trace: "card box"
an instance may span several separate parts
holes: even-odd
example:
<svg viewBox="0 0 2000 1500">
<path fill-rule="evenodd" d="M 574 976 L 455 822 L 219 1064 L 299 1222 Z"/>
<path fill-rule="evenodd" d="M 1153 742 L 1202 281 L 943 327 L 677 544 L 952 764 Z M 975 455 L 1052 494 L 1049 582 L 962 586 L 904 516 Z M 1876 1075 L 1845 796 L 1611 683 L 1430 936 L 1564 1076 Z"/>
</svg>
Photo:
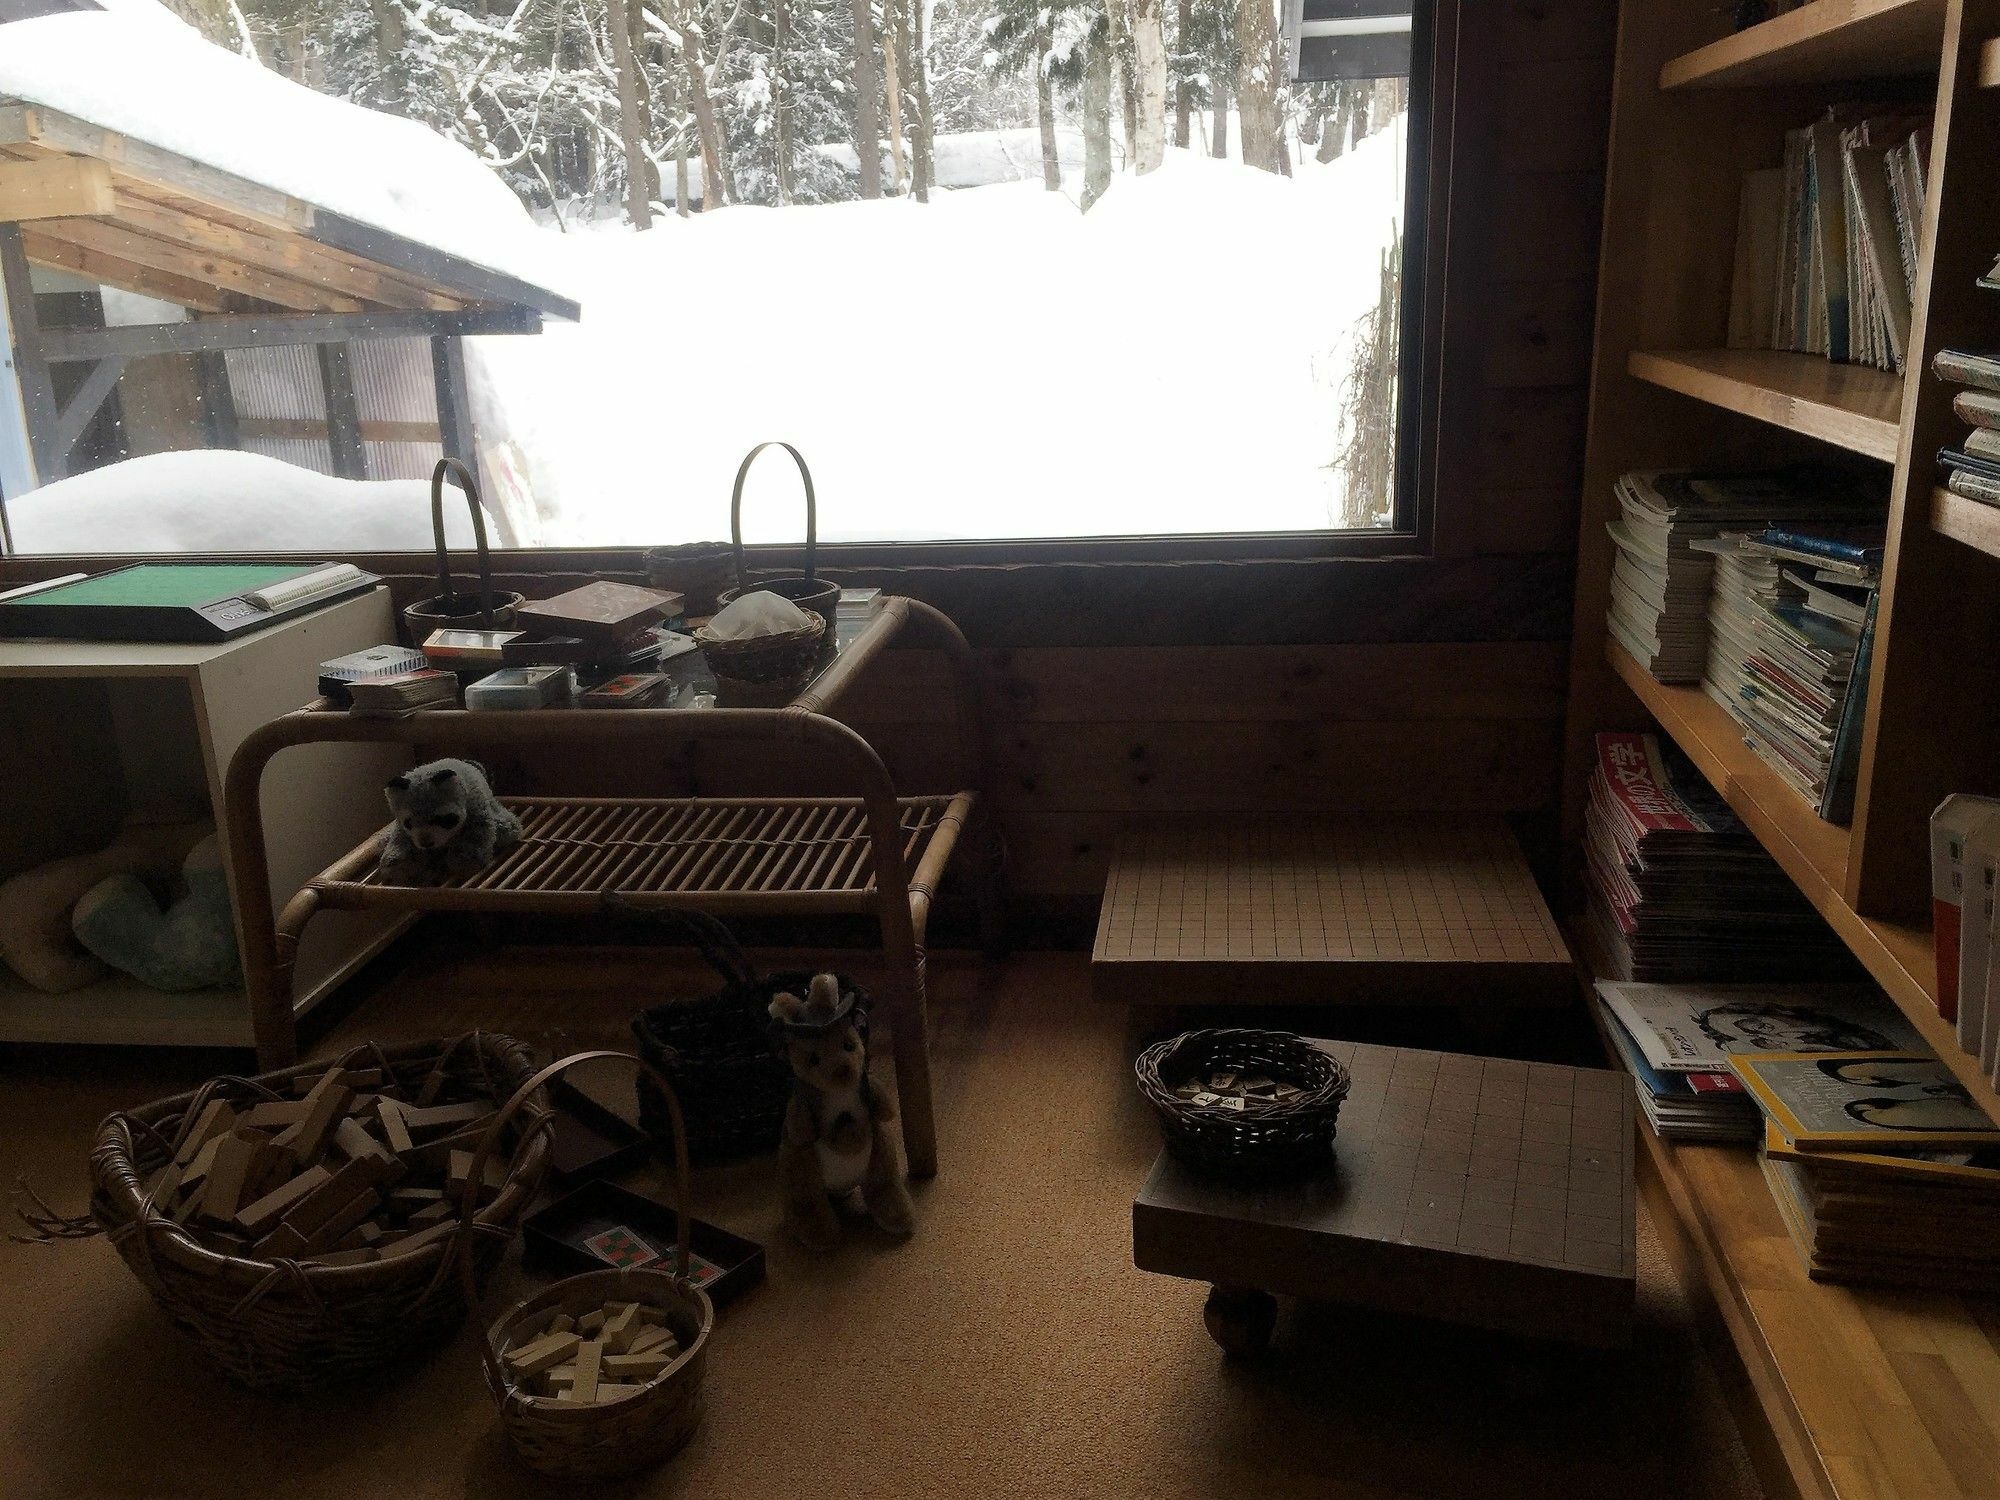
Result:
<svg viewBox="0 0 2000 1500">
<path fill-rule="evenodd" d="M 672 1206 L 611 1183 L 596 1180 L 571 1192 L 530 1216 L 523 1222 L 524 1256 L 530 1267 L 545 1273 L 565 1275 L 607 1269 L 610 1263 L 585 1247 L 588 1241 L 602 1242 L 621 1228 L 650 1248 L 670 1270 L 678 1229 L 678 1215 Z M 761 1246 L 696 1218 L 691 1225 L 691 1253 L 711 1270 L 696 1266 L 697 1281 L 719 1310 L 765 1277 L 765 1252 Z"/>
</svg>

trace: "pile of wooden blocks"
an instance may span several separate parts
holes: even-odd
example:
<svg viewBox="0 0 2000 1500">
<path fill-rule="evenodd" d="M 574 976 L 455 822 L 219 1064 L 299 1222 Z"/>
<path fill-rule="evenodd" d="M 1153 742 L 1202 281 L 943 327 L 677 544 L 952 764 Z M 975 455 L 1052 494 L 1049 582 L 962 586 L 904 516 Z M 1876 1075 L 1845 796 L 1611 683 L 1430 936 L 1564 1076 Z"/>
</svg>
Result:
<svg viewBox="0 0 2000 1500">
<path fill-rule="evenodd" d="M 375 1068 L 335 1068 L 316 1078 L 304 1074 L 292 1084 L 296 1097 L 241 1105 L 214 1098 L 204 1106 L 181 1136 L 173 1158 L 148 1185 L 153 1204 L 214 1250 L 259 1259 L 288 1259 L 324 1265 L 350 1265 L 414 1251 L 449 1236 L 456 1227 L 475 1148 L 496 1108 L 490 1100 L 436 1103 L 446 1081 L 442 1069 L 434 1070 L 413 1098 L 405 1099 L 396 1079 Z M 481 1202 L 505 1184 L 505 1167 L 493 1158 L 482 1169 Z"/>
<path fill-rule="evenodd" d="M 682 1351 L 660 1310 L 630 1301 L 611 1303 L 577 1317 L 559 1312 L 534 1331 L 518 1338 L 502 1355 L 502 1363 L 512 1383 L 529 1394 L 580 1403 L 603 1403 L 634 1393 L 665 1373 Z"/>
</svg>

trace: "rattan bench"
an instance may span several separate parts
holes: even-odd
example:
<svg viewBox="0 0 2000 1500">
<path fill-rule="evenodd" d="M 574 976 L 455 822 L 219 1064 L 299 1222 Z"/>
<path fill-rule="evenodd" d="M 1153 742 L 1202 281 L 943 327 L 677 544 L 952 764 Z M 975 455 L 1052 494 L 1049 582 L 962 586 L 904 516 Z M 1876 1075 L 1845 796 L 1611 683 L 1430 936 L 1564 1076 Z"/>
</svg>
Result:
<svg viewBox="0 0 2000 1500">
<path fill-rule="evenodd" d="M 935 1147 L 924 994 L 923 945 L 933 893 L 969 828 L 988 841 L 972 872 L 989 936 L 998 925 L 998 848 L 979 817 L 987 758 L 971 651 L 948 618 L 914 601 L 893 598 L 802 693 L 783 708 L 548 710 L 505 712 L 436 711 L 384 719 L 356 717 L 322 702 L 272 721 L 249 735 L 230 764 L 224 795 L 247 983 L 262 1066 L 284 1067 L 298 1052 L 292 972 L 302 934 L 323 910 L 590 915 L 615 896 L 624 907 L 695 907 L 717 915 L 874 914 L 880 922 L 886 973 L 879 991 L 890 1024 L 905 1145 L 914 1175 L 935 1172 Z M 506 798 L 523 822 L 521 842 L 477 875 L 425 888 L 381 883 L 375 869 L 386 827 L 306 883 L 275 917 L 268 901 L 245 897 L 271 888 L 260 807 L 264 768 L 286 748 L 334 742 L 400 743 L 428 755 L 538 746 L 622 746 L 653 751 L 695 742 L 778 743 L 839 777 L 855 795 L 838 797 Z M 880 758 L 858 733 L 825 714 L 877 652 L 912 622 L 923 627 L 953 665 L 965 786 L 947 794 L 899 797 Z"/>
</svg>

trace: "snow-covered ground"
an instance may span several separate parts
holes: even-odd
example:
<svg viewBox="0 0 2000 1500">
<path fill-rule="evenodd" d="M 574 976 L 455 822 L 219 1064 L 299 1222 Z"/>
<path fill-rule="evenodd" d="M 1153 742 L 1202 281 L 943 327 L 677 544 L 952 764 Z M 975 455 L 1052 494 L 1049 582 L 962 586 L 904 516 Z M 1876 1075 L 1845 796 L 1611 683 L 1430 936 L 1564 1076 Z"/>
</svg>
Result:
<svg viewBox="0 0 2000 1500">
<path fill-rule="evenodd" d="M 415 481 L 355 481 L 336 479 L 259 454 L 198 450 L 141 456 L 50 484 L 7 502 L 8 521 L 16 549 L 28 554 L 144 553 L 430 551 L 433 545 L 428 484 Z M 451 489 L 445 511 L 446 539 L 454 548 L 472 545 L 471 520 L 459 491 Z"/>
<path fill-rule="evenodd" d="M 937 194 L 927 206 L 904 200 L 783 208 L 738 207 L 661 223 L 645 234 L 610 228 L 554 236 L 553 275 L 585 304 L 580 324 L 550 324 L 540 337 L 478 339 L 472 348 L 485 435 L 519 444 L 550 545 L 665 543 L 727 535 L 730 486 L 739 458 L 757 441 L 782 437 L 801 448 L 814 469 L 823 539 L 992 538 L 1320 529 L 1340 523 L 1339 410 L 1357 323 L 1376 305 L 1380 263 L 1402 213 L 1405 137 L 1400 121 L 1329 165 L 1304 161 L 1291 180 L 1172 148 L 1157 174 L 1119 177 L 1089 214 L 1032 180 Z M 753 541 L 796 538 L 802 521 L 791 465 L 766 458 L 752 475 L 745 528 Z"/>
</svg>

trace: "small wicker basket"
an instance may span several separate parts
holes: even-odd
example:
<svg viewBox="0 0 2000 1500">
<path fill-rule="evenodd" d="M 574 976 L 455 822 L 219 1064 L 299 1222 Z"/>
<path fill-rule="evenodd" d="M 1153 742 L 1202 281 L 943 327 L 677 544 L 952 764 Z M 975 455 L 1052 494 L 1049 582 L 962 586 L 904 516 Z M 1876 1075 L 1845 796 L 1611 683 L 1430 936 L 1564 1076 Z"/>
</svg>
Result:
<svg viewBox="0 0 2000 1500">
<path fill-rule="evenodd" d="M 725 689 L 734 687 L 771 692 L 799 689 L 811 678 L 818 664 L 822 642 L 827 630 L 824 620 L 813 614 L 805 627 L 790 632 L 735 640 L 723 640 L 713 637 L 705 625 L 693 632 L 719 685 Z"/>
<path fill-rule="evenodd" d="M 480 1208 L 470 1232 L 402 1254 L 356 1265 L 324 1266 L 308 1261 L 259 1261 L 210 1249 L 193 1233 L 156 1209 L 145 1186 L 174 1153 L 179 1131 L 213 1099 L 255 1102 L 284 1097 L 281 1084 L 355 1063 L 384 1067 L 413 1095 L 438 1066 L 446 1073 L 438 1103 L 513 1095 L 548 1114 L 540 1088 L 523 1085 L 533 1072 L 533 1054 L 524 1043 L 494 1033 L 470 1033 L 451 1041 L 355 1049 L 337 1063 L 310 1063 L 253 1078 L 218 1078 L 196 1091 L 109 1116 L 100 1126 L 92 1152 L 92 1218 L 172 1320 L 230 1377 L 257 1390 L 290 1391 L 330 1383 L 389 1365 L 441 1340 L 458 1326 L 470 1302 L 452 1273 L 454 1240 L 465 1241 L 464 1284 L 475 1286 L 499 1259 L 533 1197 L 549 1159 L 545 1130 L 525 1131 L 500 1191 Z"/>
<path fill-rule="evenodd" d="M 694 946 L 725 983 L 711 994 L 672 998 L 644 1009 L 631 1022 L 642 1056 L 668 1078 L 687 1110 L 690 1158 L 700 1164 L 775 1151 L 794 1084 L 789 1064 L 772 1043 L 769 1004 L 780 990 L 805 995 L 815 971 L 779 971 L 760 976 L 725 925 L 699 911 L 646 910 L 606 897 L 607 908 L 654 921 Z M 656 1141 L 669 1139 L 667 1102 L 641 1078 L 638 1089 L 641 1128 Z M 855 996 L 855 1012 L 866 1036 L 869 997 L 850 977 L 837 974 L 842 994 Z"/>
<path fill-rule="evenodd" d="M 588 1272 L 558 1281 L 496 1320 L 480 1343 L 482 1366 L 509 1440 L 524 1463 L 543 1475 L 566 1481 L 604 1480 L 631 1474 L 665 1460 L 685 1445 L 700 1421 L 708 1339 L 714 1323 L 713 1303 L 690 1279 L 692 1207 L 686 1132 L 680 1108 L 667 1081 L 643 1059 L 614 1050 L 575 1054 L 544 1067 L 505 1104 L 475 1152 L 468 1172 L 463 1211 L 469 1220 L 484 1164 L 513 1114 L 543 1086 L 577 1063 L 607 1058 L 629 1061 L 662 1093 L 673 1129 L 678 1244 L 672 1273 L 645 1267 Z M 614 1400 L 588 1405 L 532 1394 L 509 1382 L 501 1361 L 506 1350 L 559 1313 L 580 1314 L 614 1301 L 638 1302 L 662 1313 L 682 1351 L 663 1372 Z M 460 1260 L 465 1296 L 476 1297 L 474 1258 L 467 1252 Z"/>
<path fill-rule="evenodd" d="M 788 442 L 768 441 L 753 447 L 740 464 L 733 487 L 731 520 L 736 586 L 718 594 L 718 606 L 725 606 L 744 593 L 757 590 L 773 592 L 822 617 L 829 632 L 836 628 L 840 586 L 816 577 L 816 494 L 811 473 L 800 451 Z M 763 451 L 773 447 L 781 447 L 792 457 L 803 482 L 806 511 L 805 567 L 803 575 L 783 575 L 750 582 L 745 562 L 741 514 L 744 485 L 753 463 Z"/>
<path fill-rule="evenodd" d="M 494 592 L 484 513 L 476 482 L 468 467 L 455 458 L 441 458 L 434 468 L 431 483 L 431 501 L 438 584 L 438 595 L 407 605 L 402 613 L 411 646 L 420 647 L 434 629 L 479 627 L 488 630 L 511 628 L 524 597 L 516 591 Z M 453 590 L 443 518 L 443 492 L 446 475 L 457 478 L 468 502 L 475 539 L 480 592 L 476 595 Z"/>
<path fill-rule="evenodd" d="M 1167 1151 L 1194 1171 L 1238 1181 L 1273 1181 L 1321 1170 L 1330 1163 L 1339 1109 L 1352 1084 L 1347 1070 L 1327 1053 L 1293 1033 L 1246 1028 L 1193 1029 L 1144 1050 L 1134 1065 L 1139 1089 L 1159 1118 Z M 1176 1091 L 1190 1080 L 1206 1080 L 1219 1070 L 1260 1075 L 1298 1090 L 1285 1097 L 1246 1097 L 1235 1101 L 1198 1104 Z"/>
</svg>

